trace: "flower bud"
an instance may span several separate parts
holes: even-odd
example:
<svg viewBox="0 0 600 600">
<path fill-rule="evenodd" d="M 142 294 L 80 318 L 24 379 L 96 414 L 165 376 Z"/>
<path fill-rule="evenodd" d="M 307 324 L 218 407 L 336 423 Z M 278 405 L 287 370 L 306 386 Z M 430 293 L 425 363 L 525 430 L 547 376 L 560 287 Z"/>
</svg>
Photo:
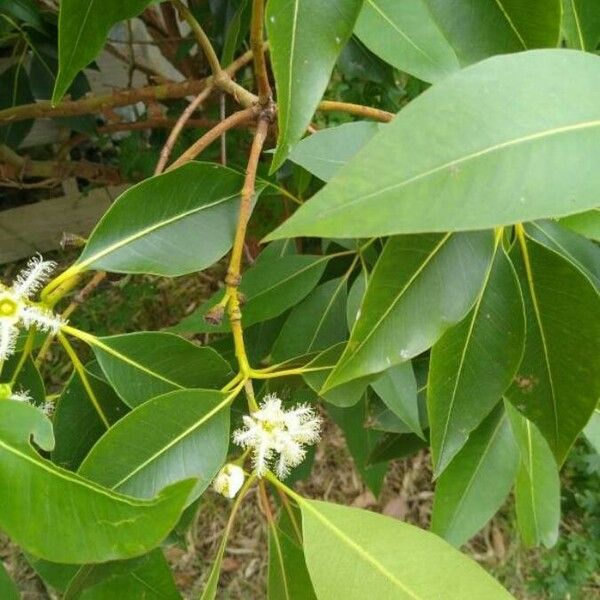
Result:
<svg viewBox="0 0 600 600">
<path fill-rule="evenodd" d="M 213 482 L 213 489 L 217 492 L 228 498 L 234 498 L 244 483 L 245 476 L 242 468 L 234 464 L 228 463 L 218 473 Z"/>
</svg>

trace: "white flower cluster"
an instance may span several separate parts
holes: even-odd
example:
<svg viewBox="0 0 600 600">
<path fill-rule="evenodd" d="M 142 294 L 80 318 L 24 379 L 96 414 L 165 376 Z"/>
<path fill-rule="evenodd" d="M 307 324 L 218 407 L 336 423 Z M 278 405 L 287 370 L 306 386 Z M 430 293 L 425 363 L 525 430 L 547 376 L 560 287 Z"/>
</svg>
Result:
<svg viewBox="0 0 600 600">
<path fill-rule="evenodd" d="M 213 489 L 218 493 L 230 499 L 234 498 L 244 483 L 245 477 L 243 469 L 240 466 L 230 463 L 224 466 L 218 473 L 213 482 Z"/>
<path fill-rule="evenodd" d="M 4 360 L 14 353 L 19 332 L 19 327 L 26 329 L 36 326 L 43 331 L 56 333 L 65 322 L 61 318 L 39 303 L 32 302 L 31 298 L 41 287 L 56 266 L 53 261 L 45 261 L 39 255 L 30 259 L 25 268 L 18 275 L 11 287 L 7 287 L 0 283 L 0 360 Z"/>
<path fill-rule="evenodd" d="M 321 421 L 312 408 L 307 405 L 300 405 L 290 410 L 284 410 L 280 399 L 273 394 L 265 396 L 258 410 L 243 417 L 245 427 L 234 432 L 233 439 L 236 444 L 245 448 L 251 448 L 255 471 L 258 476 L 264 475 L 267 470 L 273 466 L 278 477 L 283 479 L 289 475 L 290 471 L 304 460 L 306 453 L 305 446 L 314 444 L 320 439 L 320 427 Z"/>
</svg>

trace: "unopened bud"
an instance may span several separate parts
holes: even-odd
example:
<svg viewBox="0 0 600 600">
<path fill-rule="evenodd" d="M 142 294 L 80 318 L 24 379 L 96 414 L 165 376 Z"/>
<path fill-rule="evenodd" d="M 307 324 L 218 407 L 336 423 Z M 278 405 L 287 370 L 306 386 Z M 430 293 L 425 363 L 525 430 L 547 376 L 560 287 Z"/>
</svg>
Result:
<svg viewBox="0 0 600 600">
<path fill-rule="evenodd" d="M 236 465 L 229 463 L 220 470 L 213 482 L 213 489 L 217 492 L 230 499 L 235 497 L 242 486 L 244 482 L 245 478 L 244 472 L 242 468 Z"/>
</svg>

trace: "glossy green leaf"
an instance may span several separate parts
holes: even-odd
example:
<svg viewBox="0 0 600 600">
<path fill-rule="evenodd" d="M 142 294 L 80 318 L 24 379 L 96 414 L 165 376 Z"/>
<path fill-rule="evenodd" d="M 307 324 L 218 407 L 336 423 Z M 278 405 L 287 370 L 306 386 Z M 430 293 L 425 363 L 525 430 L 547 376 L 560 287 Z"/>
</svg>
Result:
<svg viewBox="0 0 600 600">
<path fill-rule="evenodd" d="M 231 247 L 239 208 L 239 193 L 243 184 L 243 175 L 218 164 L 191 162 L 179 168 L 145 180 L 124 192 L 110 208 L 93 231 L 75 267 L 125 273 L 150 273 L 159 275 L 176 276 L 204 269 L 220 259 Z"/>
<path fill-rule="evenodd" d="M 388 240 L 369 280 L 368 288 L 346 349 L 337 366 L 323 386 L 325 390 L 356 378 L 386 370 L 419 354 L 431 346 L 450 325 L 462 319 L 472 306 L 480 289 L 493 253 L 493 236 L 489 231 L 458 234 L 399 236 Z"/>
<path fill-rule="evenodd" d="M 229 444 L 229 411 L 226 406 L 225 395 L 220 392 L 211 390 L 179 390 L 156 397 L 137 407 L 118 422 L 97 442 L 79 468 L 79 474 L 106 487 L 137 498 L 151 498 L 165 487 L 180 480 L 193 478 L 198 481 L 187 502 L 192 501 L 207 488 L 225 461 Z"/>
<path fill-rule="evenodd" d="M 432 87 L 409 104 L 391 123 L 386 126 L 318 193 L 267 239 L 305 235 L 328 237 L 367 237 L 414 232 L 483 229 L 505 224 L 576 213 L 595 207 L 600 196 L 600 174 L 593 159 L 600 153 L 600 107 L 595 99 L 600 93 L 600 57 L 568 50 L 539 50 L 492 58 L 465 69 Z"/>
<path fill-rule="evenodd" d="M 507 393 L 509 400 L 529 419 L 534 422 L 547 441 L 558 463 L 562 463 L 574 441 L 588 421 L 600 396 L 600 298 L 591 281 L 569 261 L 530 238 L 524 236 L 522 244 L 515 244 L 511 256 L 521 282 L 526 310 L 526 339 L 524 356 L 512 386 Z"/>
<path fill-rule="evenodd" d="M 596 0 L 562 0 L 563 12 L 563 30 L 569 47 L 590 52 L 594 52 L 597 48 L 600 41 L 600 13 Z"/>
<path fill-rule="evenodd" d="M 60 67 L 52 100 L 54 104 L 58 103 L 79 71 L 84 68 L 95 59 L 103 47 L 110 29 L 117 22 L 135 17 L 145 9 L 152 0 L 130 0 L 123 2 L 116 0 L 89 0 L 85 2 L 78 0 L 61 0 L 59 16 L 59 63 Z"/>
<path fill-rule="evenodd" d="M 27 75 L 23 64 L 17 64 L 11 66 L 0 74 L 0 110 L 14 107 L 23 104 L 30 103 L 34 101 Z M 5 144 L 14 149 L 16 149 L 24 139 L 32 128 L 33 120 L 22 120 L 13 123 L 9 121 L 0 126 L 0 144 Z"/>
<path fill-rule="evenodd" d="M 112 598 L 155 600 L 177 600 L 182 597 L 177 590 L 168 564 L 161 550 L 157 548 L 145 556 L 127 561 L 119 561 L 93 565 L 83 566 L 70 584 L 62 600 L 106 600 Z"/>
<path fill-rule="evenodd" d="M 561 218 L 559 221 L 562 225 L 588 238 L 596 241 L 600 241 L 600 208 L 596 208 L 589 211 Z"/>
<path fill-rule="evenodd" d="M 367 598 L 406 600 L 437 598 L 448 600 L 501 600 L 513 597 L 478 565 L 433 534 L 394 519 L 367 511 L 312 500 L 298 499 L 303 518 L 304 546 L 307 565 L 317 596 L 321 600 L 363 600 Z"/>
<path fill-rule="evenodd" d="M 519 449 L 514 438 L 507 415 L 501 405 L 485 418 L 476 430 L 472 432 L 467 441 L 438 480 L 435 490 L 431 530 L 456 546 L 460 546 L 478 532 L 495 514 L 507 497 L 514 483 L 519 463 Z"/>
<path fill-rule="evenodd" d="M 430 13 L 457 54 L 462 65 L 466 65 L 497 54 L 523 51 L 529 49 L 558 46 L 561 21 L 561 9 L 560 0 L 482 0 L 450 3 L 445 0 L 424 0 L 428 7 Z"/>
<path fill-rule="evenodd" d="M 302 547 L 302 540 L 297 538 L 299 533 L 301 536 L 301 517 L 298 511 L 293 512 L 294 523 L 287 511 L 282 510 L 275 528 L 269 528 L 268 548 L 269 556 L 267 586 L 267 600 L 317 600 L 308 573 Z"/>
<path fill-rule="evenodd" d="M 8 574 L 2 562 L 0 560 L 0 597 L 4 600 L 20 600 L 20 595 L 18 589 Z"/>
<path fill-rule="evenodd" d="M 460 68 L 457 56 L 434 20 L 427 6 L 427 0 L 405 0 L 401 2 L 394 0 L 366 0 L 357 22 L 355 32 L 367 47 L 377 55 L 395 67 L 428 82 L 435 82 Z"/>
<path fill-rule="evenodd" d="M 600 408 L 596 408 L 592 414 L 588 423 L 584 429 L 584 434 L 589 443 L 593 446 L 596 452 L 600 454 Z"/>
<path fill-rule="evenodd" d="M 34 557 L 33 555 L 25 554 L 26 560 L 44 582 L 48 586 L 61 593 L 65 592 L 70 582 L 82 567 L 72 564 L 56 563 Z"/>
<path fill-rule="evenodd" d="M 246 327 L 276 317 L 302 300 L 316 287 L 331 257 L 289 254 L 276 258 L 266 258 L 258 262 L 244 273 L 239 288 L 245 299 L 242 312 L 242 324 Z M 225 332 L 231 330 L 226 316 L 218 326 L 205 321 L 205 315 L 223 299 L 224 291 L 220 291 L 196 311 L 170 330 L 180 333 L 210 333 Z"/>
<path fill-rule="evenodd" d="M 35 364 L 34 360 L 29 355 L 24 361 L 20 368 L 19 372 L 13 385 L 13 391 L 18 392 L 27 393 L 31 399 L 32 403 L 38 406 L 43 405 L 46 399 L 46 392 L 44 382 L 38 369 Z M 2 379 L 5 381 L 11 381 L 18 366 L 22 358 L 22 354 L 14 354 L 5 363 L 2 370 Z"/>
<path fill-rule="evenodd" d="M 63 469 L 76 470 L 95 443 L 106 430 L 105 426 L 91 402 L 78 374 L 74 373 L 65 386 L 57 402 L 53 418 L 53 424 L 55 439 L 55 444 L 52 454 L 52 461 Z M 88 380 L 97 400 L 109 422 L 112 424 L 125 415 L 129 408 L 120 399 L 112 388 L 102 379 L 86 369 Z"/>
<path fill-rule="evenodd" d="M 383 436 L 379 442 L 373 449 L 368 458 L 368 464 L 374 464 L 407 457 L 417 453 L 419 451 L 428 447 L 429 443 L 413 433 L 388 433 Z"/>
<path fill-rule="evenodd" d="M 344 340 L 347 334 L 345 309 L 347 296 L 347 276 L 330 280 L 316 288 L 299 304 L 293 309 L 285 323 L 272 349 L 271 358 L 274 363 L 282 362 L 291 358 L 312 352 L 324 350 Z"/>
<path fill-rule="evenodd" d="M 81 564 L 127 558 L 143 554 L 159 544 L 176 523 L 194 484 L 191 480 L 181 482 L 170 487 L 152 500 L 139 500 L 115 493 L 70 472 L 61 469 L 39 456 L 30 444 L 31 438 L 42 450 L 51 451 L 54 443 L 51 424 L 37 408 L 21 402 L 5 401 L 0 403 L 0 486 L 12 493 L 0 496 L 0 527 L 25 550 L 39 557 L 54 561 Z M 58 531 L 61 535 L 48 535 L 53 531 Z"/>
<path fill-rule="evenodd" d="M 515 497 L 518 526 L 522 540 L 528 547 L 541 544 L 551 548 L 558 540 L 560 519 L 560 483 L 558 469 L 553 455 L 546 441 L 535 425 L 508 404 L 507 410 L 515 437 L 519 446 L 521 455 L 515 490 Z"/>
<path fill-rule="evenodd" d="M 43 34 L 47 32 L 40 14 L 40 9 L 33 0 L 0 0 L 0 15 L 7 15 L 27 26 L 31 27 Z"/>
<path fill-rule="evenodd" d="M 273 170 L 280 166 L 292 148 L 302 137 L 329 83 L 330 76 L 338 55 L 350 37 L 363 0 L 318 0 L 309 4 L 300 0 L 269 0 L 267 4 L 267 16 L 266 20 L 272 66 L 274 71 L 277 91 L 279 136 L 277 149 L 273 161 Z"/>
<path fill-rule="evenodd" d="M 339 170 L 384 126 L 378 123 L 367 121 L 356 121 L 318 131 L 312 135 L 303 139 L 294 147 L 289 156 L 289 160 L 299 165 L 323 181 L 330 181 Z"/>
<path fill-rule="evenodd" d="M 464 320 L 447 331 L 432 348 L 428 383 L 427 400 L 433 461 L 436 475 L 441 473 L 464 445 L 472 432 L 492 410 L 511 383 L 522 359 L 525 337 L 524 306 L 517 276 L 507 256 L 502 249 L 498 248 L 474 307 Z"/>
<path fill-rule="evenodd" d="M 407 425 L 416 434 L 423 437 L 423 433 L 420 421 L 417 388 L 417 384 L 411 362 L 407 361 L 384 371 L 371 385 L 373 389 L 389 409 Z"/>
<path fill-rule="evenodd" d="M 131 407 L 135 407 L 160 394 L 170 391 L 187 388 L 221 388 L 232 376 L 230 366 L 216 351 L 208 347 L 201 347 L 171 333 L 159 332 L 140 332 L 97 338 L 93 344 L 95 355 L 107 378 L 124 401 Z"/>
</svg>

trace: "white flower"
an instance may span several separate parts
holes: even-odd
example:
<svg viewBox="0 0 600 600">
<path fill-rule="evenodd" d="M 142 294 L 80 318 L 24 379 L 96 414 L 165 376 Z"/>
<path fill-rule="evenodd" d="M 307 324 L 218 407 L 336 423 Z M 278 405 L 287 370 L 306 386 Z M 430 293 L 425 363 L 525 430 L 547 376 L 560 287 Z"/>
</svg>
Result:
<svg viewBox="0 0 600 600">
<path fill-rule="evenodd" d="M 280 399 L 272 394 L 266 396 L 261 403 L 259 410 L 243 417 L 245 427 L 234 432 L 233 439 L 235 443 L 245 448 L 251 448 L 253 452 L 254 467 L 257 475 L 262 476 L 273 464 L 278 477 L 283 479 L 289 475 L 291 468 L 297 466 L 304 460 L 306 453 L 305 446 L 314 444 L 320 439 L 320 419 L 315 413 L 312 408 L 306 405 L 300 405 L 288 411 L 283 410 Z"/>
<path fill-rule="evenodd" d="M 32 399 L 28 391 L 24 390 L 17 391 L 13 391 L 11 385 L 7 383 L 0 383 L 0 400 L 12 400 L 24 402 L 31 403 Z"/>
<path fill-rule="evenodd" d="M 225 465 L 218 473 L 213 482 L 213 489 L 217 492 L 230 499 L 235 497 L 242 486 L 244 482 L 245 478 L 244 472 L 242 468 L 232 463 Z"/>
<path fill-rule="evenodd" d="M 0 283 L 0 360 L 4 360 L 14 353 L 19 333 L 19 327 L 26 329 L 36 326 L 43 331 L 56 333 L 65 322 L 46 307 L 31 300 L 32 296 L 38 291 L 55 267 L 55 263 L 51 261 L 44 261 L 39 255 L 30 259 L 25 268 L 20 272 L 10 288 Z"/>
</svg>

